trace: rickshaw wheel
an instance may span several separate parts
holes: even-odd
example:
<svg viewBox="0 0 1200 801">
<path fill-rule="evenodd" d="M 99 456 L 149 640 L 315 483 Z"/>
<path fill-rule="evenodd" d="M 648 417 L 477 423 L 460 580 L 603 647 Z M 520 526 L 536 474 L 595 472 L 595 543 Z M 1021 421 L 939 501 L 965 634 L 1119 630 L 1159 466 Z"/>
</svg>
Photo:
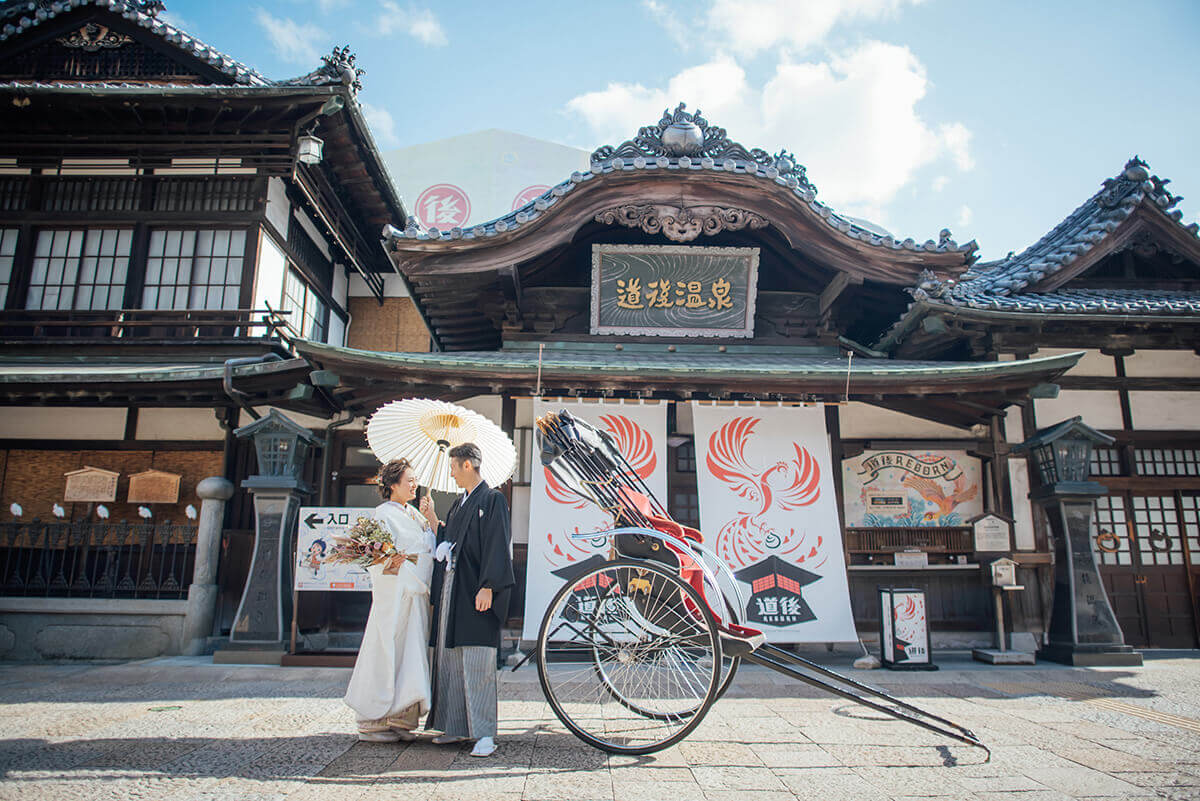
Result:
<svg viewBox="0 0 1200 801">
<path fill-rule="evenodd" d="M 683 739 L 698 726 L 721 690 L 723 673 L 720 638 L 712 615 L 695 589 L 667 567 L 643 560 L 619 559 L 595 567 L 563 585 L 549 605 L 539 632 L 537 658 L 539 678 L 544 694 L 559 720 L 579 739 L 609 753 L 644 754 L 667 748 Z"/>
</svg>

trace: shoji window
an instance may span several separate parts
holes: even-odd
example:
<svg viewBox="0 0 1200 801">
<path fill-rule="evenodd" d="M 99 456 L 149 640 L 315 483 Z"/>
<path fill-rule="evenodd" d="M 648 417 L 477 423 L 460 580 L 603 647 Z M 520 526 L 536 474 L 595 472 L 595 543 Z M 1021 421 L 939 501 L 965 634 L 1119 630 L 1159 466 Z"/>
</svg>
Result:
<svg viewBox="0 0 1200 801">
<path fill-rule="evenodd" d="M 19 229 L 0 229 L 0 309 L 4 308 L 6 302 L 12 275 Z"/>
<path fill-rule="evenodd" d="M 325 325 L 326 317 L 326 307 L 319 297 L 308 285 L 297 270 L 289 268 L 285 281 L 282 309 L 291 312 L 287 317 L 288 323 L 305 339 L 324 342 L 326 337 Z"/>
<path fill-rule="evenodd" d="M 238 309 L 243 273 L 246 234 L 245 230 L 153 230 L 150 236 L 145 283 L 143 291 L 142 309 Z"/>
<path fill-rule="evenodd" d="M 126 229 L 97 229 L 83 230 L 55 229 L 40 231 L 36 242 L 31 279 L 26 301 L 26 309 L 61 310 L 93 310 L 118 309 L 122 308 L 133 231 Z"/>
</svg>

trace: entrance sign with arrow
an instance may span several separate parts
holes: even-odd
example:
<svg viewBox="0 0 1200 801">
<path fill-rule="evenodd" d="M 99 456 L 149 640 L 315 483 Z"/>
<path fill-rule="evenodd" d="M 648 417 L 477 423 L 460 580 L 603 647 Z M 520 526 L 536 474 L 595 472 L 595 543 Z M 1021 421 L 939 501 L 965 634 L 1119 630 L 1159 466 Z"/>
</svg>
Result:
<svg viewBox="0 0 1200 801">
<path fill-rule="evenodd" d="M 330 552 L 335 537 L 344 537 L 359 517 L 370 517 L 374 510 L 370 507 L 300 507 L 298 524 L 295 579 L 295 590 L 352 591 L 370 591 L 370 577 L 363 568 L 354 565 L 330 564 L 324 561 Z"/>
</svg>

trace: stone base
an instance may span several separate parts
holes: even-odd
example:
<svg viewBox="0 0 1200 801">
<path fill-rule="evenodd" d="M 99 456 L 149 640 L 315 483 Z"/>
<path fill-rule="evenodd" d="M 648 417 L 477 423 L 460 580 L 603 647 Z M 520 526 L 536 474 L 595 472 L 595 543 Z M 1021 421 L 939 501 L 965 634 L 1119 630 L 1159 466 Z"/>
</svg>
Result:
<svg viewBox="0 0 1200 801">
<path fill-rule="evenodd" d="M 1097 646 L 1052 644 L 1041 648 L 1036 654 L 1039 659 L 1052 661 L 1080 667 L 1119 666 L 1143 666 L 1142 654 L 1127 645 L 1117 645 Z"/>
<path fill-rule="evenodd" d="M 996 649 L 982 649 L 976 648 L 971 652 L 975 660 L 995 665 L 1031 665 L 1036 663 L 1035 654 L 1031 652 L 1010 650 L 1001 651 Z"/>
<path fill-rule="evenodd" d="M 213 657 L 213 664 L 242 664 L 279 666 L 287 650 L 281 646 L 277 647 L 270 645 L 256 646 L 229 644 L 224 647 L 215 651 Z"/>
</svg>

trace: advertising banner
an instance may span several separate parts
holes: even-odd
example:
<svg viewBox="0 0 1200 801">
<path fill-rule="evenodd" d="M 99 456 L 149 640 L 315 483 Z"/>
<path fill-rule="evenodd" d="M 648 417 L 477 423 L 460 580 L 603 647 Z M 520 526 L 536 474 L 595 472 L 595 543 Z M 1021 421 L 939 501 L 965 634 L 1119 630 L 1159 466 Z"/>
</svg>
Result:
<svg viewBox="0 0 1200 801">
<path fill-rule="evenodd" d="M 300 507 L 297 541 L 295 580 L 295 590 L 300 591 L 322 590 L 327 591 L 369 591 L 371 587 L 369 576 L 365 569 L 354 565 L 330 564 L 324 561 L 333 546 L 333 537 L 346 536 L 358 517 L 370 517 L 375 509 L 371 507 L 307 507 Z"/>
<path fill-rule="evenodd" d="M 701 528 L 706 543 L 728 564 L 742 585 L 748 623 L 762 629 L 772 643 L 857 641 L 851 608 L 823 406 L 718 406 L 693 403 Z"/>
<path fill-rule="evenodd" d="M 609 546 L 605 538 L 571 539 L 570 534 L 606 530 L 613 526 L 611 517 L 597 506 L 556 481 L 540 463 L 538 448 L 532 448 L 529 542 L 523 639 L 535 640 L 547 606 L 561 585 L 581 571 L 581 567 L 588 559 L 605 557 Z M 624 457 L 659 499 L 666 503 L 666 403 L 611 403 L 555 402 L 534 399 L 534 417 L 565 409 L 575 416 L 611 434 L 617 442 Z"/>
</svg>

